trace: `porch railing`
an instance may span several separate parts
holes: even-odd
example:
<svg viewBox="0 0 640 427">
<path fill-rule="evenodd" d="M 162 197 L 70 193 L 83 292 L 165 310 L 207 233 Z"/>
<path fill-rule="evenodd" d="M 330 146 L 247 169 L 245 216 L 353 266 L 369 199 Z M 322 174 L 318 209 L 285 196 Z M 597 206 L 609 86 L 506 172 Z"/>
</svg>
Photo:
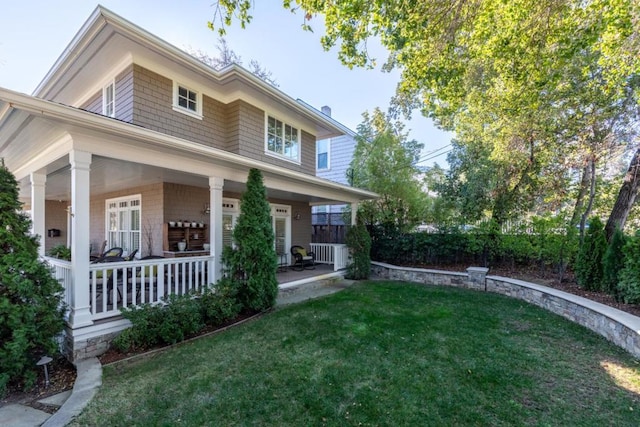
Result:
<svg viewBox="0 0 640 427">
<path fill-rule="evenodd" d="M 90 274 L 88 285 L 90 289 L 90 304 L 92 316 L 94 320 L 112 317 L 120 313 L 121 308 L 134 306 L 146 303 L 157 303 L 170 294 L 182 295 L 192 291 L 202 291 L 212 283 L 210 272 L 213 267 L 213 258 L 209 256 L 172 258 L 91 264 L 89 268 Z"/>
<path fill-rule="evenodd" d="M 344 244 L 313 243 L 311 243 L 310 246 L 316 257 L 316 263 L 329 264 L 334 264 L 334 271 L 338 271 L 347 267 L 349 263 L 349 252 L 348 247 Z"/>
<path fill-rule="evenodd" d="M 64 288 L 64 296 L 63 301 L 68 307 L 71 303 L 71 293 L 73 286 L 73 276 L 71 270 L 71 262 L 55 258 L 47 257 L 43 257 L 46 262 L 53 268 L 53 276 L 61 283 Z"/>
</svg>

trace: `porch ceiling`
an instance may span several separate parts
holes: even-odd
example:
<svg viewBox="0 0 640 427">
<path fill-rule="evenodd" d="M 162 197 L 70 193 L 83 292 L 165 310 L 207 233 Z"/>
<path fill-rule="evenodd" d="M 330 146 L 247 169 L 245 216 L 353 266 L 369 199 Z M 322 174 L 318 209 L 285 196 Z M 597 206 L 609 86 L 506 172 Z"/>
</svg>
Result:
<svg viewBox="0 0 640 427">
<path fill-rule="evenodd" d="M 91 174 L 90 191 L 92 195 L 99 195 L 126 190 L 130 188 L 156 184 L 165 182 L 198 187 L 208 188 L 208 177 L 138 163 L 107 158 L 99 156 L 94 156 L 91 166 Z M 68 156 L 64 156 L 47 166 L 46 199 L 51 200 L 67 201 L 71 199 L 71 176 Z M 267 193 L 270 198 L 312 203 L 325 202 L 329 204 L 330 200 L 275 188 L 267 188 Z M 245 192 L 246 187 L 245 183 L 225 180 L 224 187 L 224 192 L 239 193 Z M 20 183 L 20 198 L 25 203 L 29 204 L 31 191 L 29 179 L 25 178 Z"/>
</svg>

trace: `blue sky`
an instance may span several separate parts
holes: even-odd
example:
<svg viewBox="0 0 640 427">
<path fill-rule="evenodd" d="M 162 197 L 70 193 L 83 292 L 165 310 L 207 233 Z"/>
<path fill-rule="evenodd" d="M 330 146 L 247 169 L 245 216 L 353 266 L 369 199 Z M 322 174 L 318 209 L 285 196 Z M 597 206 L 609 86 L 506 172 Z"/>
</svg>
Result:
<svg viewBox="0 0 640 427">
<path fill-rule="evenodd" d="M 243 30 L 236 21 L 228 28 L 226 38 L 230 47 L 241 56 L 246 66 L 253 58 L 273 73 L 280 89 L 295 98 L 299 98 L 317 108 L 327 104 L 331 107 L 333 118 L 354 130 L 362 120 L 362 112 L 379 107 L 386 111 L 399 77 L 399 73 L 383 73 L 379 68 L 386 58 L 384 50 L 373 43 L 373 56 L 377 58 L 379 66 L 375 70 L 356 69 L 350 70 L 339 62 L 335 52 L 324 52 L 319 41 L 323 31 L 321 19 L 315 18 L 310 22 L 316 31 L 312 33 L 301 30 L 302 14 L 293 14 L 281 7 L 282 0 L 260 0 L 255 2 L 254 20 Z M 23 0 L 3 3 L 0 15 L 0 86 L 30 95 L 98 4 L 87 0 Z M 103 0 L 100 4 L 135 24 L 178 47 L 203 50 L 213 56 L 217 53 L 216 46 L 218 35 L 207 28 L 207 21 L 212 19 L 214 11 L 211 0 Z M 405 129 L 410 131 L 410 136 L 425 145 L 424 156 L 450 143 L 451 135 L 435 128 L 430 120 L 415 113 Z M 444 155 L 422 164 L 431 164 L 436 161 L 443 166 L 447 165 Z"/>
</svg>

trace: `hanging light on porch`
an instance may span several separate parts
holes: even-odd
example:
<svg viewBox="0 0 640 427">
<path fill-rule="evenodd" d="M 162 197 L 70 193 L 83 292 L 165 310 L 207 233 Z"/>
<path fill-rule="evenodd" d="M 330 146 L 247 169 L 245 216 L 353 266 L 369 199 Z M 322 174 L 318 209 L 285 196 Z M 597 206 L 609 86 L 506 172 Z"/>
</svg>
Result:
<svg viewBox="0 0 640 427">
<path fill-rule="evenodd" d="M 204 204 L 203 213 L 208 215 L 210 212 L 210 204 L 207 202 Z"/>
</svg>

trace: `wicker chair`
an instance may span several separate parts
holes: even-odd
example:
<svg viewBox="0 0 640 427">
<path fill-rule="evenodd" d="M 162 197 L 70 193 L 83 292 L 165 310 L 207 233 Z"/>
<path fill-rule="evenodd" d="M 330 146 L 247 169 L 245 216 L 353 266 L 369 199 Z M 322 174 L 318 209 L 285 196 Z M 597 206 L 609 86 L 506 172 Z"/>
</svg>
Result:
<svg viewBox="0 0 640 427">
<path fill-rule="evenodd" d="M 301 271 L 305 269 L 315 269 L 315 254 L 312 252 L 307 252 L 303 247 L 295 245 L 291 247 L 291 253 L 294 259 L 293 258 L 294 264 L 290 267 L 295 270 Z"/>
</svg>

